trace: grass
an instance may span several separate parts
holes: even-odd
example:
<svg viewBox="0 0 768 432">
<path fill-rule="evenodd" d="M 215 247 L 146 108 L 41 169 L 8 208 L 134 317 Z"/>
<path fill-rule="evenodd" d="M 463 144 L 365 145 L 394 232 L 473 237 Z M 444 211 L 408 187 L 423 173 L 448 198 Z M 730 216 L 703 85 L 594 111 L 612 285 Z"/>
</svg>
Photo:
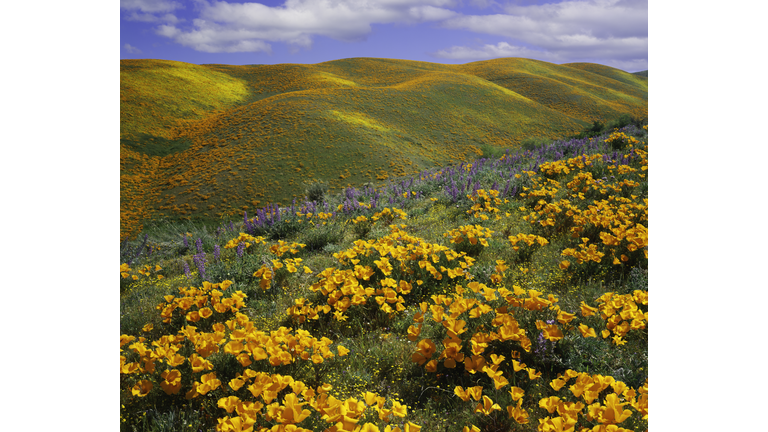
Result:
<svg viewBox="0 0 768 432">
<path fill-rule="evenodd" d="M 198 430 L 277 430 L 294 424 L 307 430 L 397 430 L 460 431 L 474 426 L 484 431 L 545 431 L 561 420 L 580 430 L 616 424 L 625 430 L 647 430 L 648 329 L 647 324 L 647 127 L 635 122 L 619 130 L 601 129 L 595 137 L 544 142 L 530 150 L 512 150 L 463 162 L 390 179 L 386 184 L 319 193 L 321 201 L 300 200 L 291 205 L 248 212 L 248 216 L 206 223 L 155 220 L 121 247 L 121 431 Z M 614 141 L 620 132 L 627 140 L 618 151 Z M 461 396 L 471 388 L 483 389 L 480 394 Z"/>
<path fill-rule="evenodd" d="M 492 149 L 518 148 L 525 136 L 553 139 L 579 132 L 594 121 L 607 122 L 626 112 L 637 118 L 647 117 L 647 79 L 602 66 L 585 64 L 560 65 L 525 59 L 502 59 L 458 65 L 384 59 L 355 58 L 310 65 L 265 65 L 257 66 L 197 65 L 155 60 L 121 61 L 121 240 L 135 237 L 146 223 L 154 219 L 214 221 L 273 203 L 284 205 L 303 198 L 306 181 L 324 182 L 332 193 L 369 183 L 381 185 L 392 179 L 494 153 Z"/>
</svg>

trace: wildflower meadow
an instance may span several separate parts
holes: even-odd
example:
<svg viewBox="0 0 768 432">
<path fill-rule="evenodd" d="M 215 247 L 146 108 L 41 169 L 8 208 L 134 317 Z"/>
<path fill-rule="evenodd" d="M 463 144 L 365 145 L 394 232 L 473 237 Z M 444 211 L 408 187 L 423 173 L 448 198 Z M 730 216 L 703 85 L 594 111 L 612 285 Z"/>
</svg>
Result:
<svg viewBox="0 0 768 432">
<path fill-rule="evenodd" d="M 648 122 L 628 115 L 603 124 L 583 125 L 566 139 L 546 139 L 527 145 L 496 146 L 442 167 L 390 173 L 377 183 L 331 189 L 323 179 L 306 179 L 302 194 L 287 202 L 266 204 L 203 223 L 160 217 L 142 219 L 141 228 L 120 238 L 120 422 L 122 431 L 244 431 L 476 432 L 481 431 L 602 432 L 647 431 L 649 415 L 648 348 Z M 384 133 L 386 126 L 374 117 L 337 110 L 326 115 Z M 353 87 L 330 69 L 350 66 L 338 61 L 312 81 Z M 573 106 L 553 93 L 542 96 L 553 106 Z M 400 66 L 393 72 L 415 74 L 433 80 L 425 71 Z M 239 87 L 232 82 L 230 99 L 240 98 Z M 522 79 L 516 92 L 534 89 Z M 287 88 L 300 84 L 289 80 L 278 83 Z"/>
<path fill-rule="evenodd" d="M 596 120 L 605 121 L 627 114 L 640 118 L 648 116 L 647 79 L 608 67 L 581 63 L 560 65 L 535 60 L 509 58 L 455 65 L 391 59 L 351 58 L 310 65 L 291 64 L 238 66 L 222 65 L 198 65 L 162 60 L 120 60 L 120 137 L 121 241 L 139 234 L 145 221 L 153 219 L 200 220 L 209 223 L 255 211 L 271 203 L 289 207 L 294 200 L 303 201 L 304 182 L 323 182 L 331 193 L 343 193 L 346 189 L 414 175 L 424 171 L 490 155 L 497 148 L 517 148 L 526 137 L 552 140 L 579 132 Z"/>
</svg>

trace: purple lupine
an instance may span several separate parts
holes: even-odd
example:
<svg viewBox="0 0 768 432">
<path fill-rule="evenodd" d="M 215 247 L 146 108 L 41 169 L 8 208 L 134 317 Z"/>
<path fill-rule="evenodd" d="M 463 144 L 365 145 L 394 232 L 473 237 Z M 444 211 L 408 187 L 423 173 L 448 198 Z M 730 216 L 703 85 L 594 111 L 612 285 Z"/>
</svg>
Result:
<svg viewBox="0 0 768 432">
<path fill-rule="evenodd" d="M 200 253 L 193 256 L 193 261 L 198 270 L 198 275 L 202 280 L 206 280 L 205 267 L 206 261 L 205 257 L 205 253 Z"/>
<path fill-rule="evenodd" d="M 183 243 L 184 247 L 188 249 L 189 247 L 188 239 L 187 238 L 186 234 L 182 234 L 183 238 Z"/>
<path fill-rule="evenodd" d="M 255 224 L 253 224 L 246 218 L 244 222 L 244 228 L 245 232 L 249 234 L 253 234 L 255 230 Z"/>
<path fill-rule="evenodd" d="M 190 271 L 189 267 L 187 262 L 182 260 L 183 265 L 183 269 L 185 276 L 189 279 L 191 278 Z"/>
<path fill-rule="evenodd" d="M 202 244 L 202 239 L 200 238 L 199 237 L 196 241 L 196 249 L 198 254 L 202 254 L 203 253 Z"/>
<path fill-rule="evenodd" d="M 218 261 L 220 257 L 220 246 L 217 244 L 215 244 L 213 249 L 214 261 Z"/>
<path fill-rule="evenodd" d="M 242 243 L 242 242 L 238 244 L 236 251 L 238 258 L 242 258 L 244 254 L 245 247 L 245 243 Z"/>
</svg>

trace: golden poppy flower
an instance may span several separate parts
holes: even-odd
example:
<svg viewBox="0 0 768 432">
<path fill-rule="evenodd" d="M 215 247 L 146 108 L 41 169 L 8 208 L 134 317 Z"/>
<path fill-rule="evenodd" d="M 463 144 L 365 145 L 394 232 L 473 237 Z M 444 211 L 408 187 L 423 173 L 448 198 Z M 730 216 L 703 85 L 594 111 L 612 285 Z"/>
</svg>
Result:
<svg viewBox="0 0 768 432">
<path fill-rule="evenodd" d="M 514 418 L 518 424 L 527 424 L 529 420 L 529 416 L 526 410 L 522 409 L 521 405 L 522 403 L 522 399 L 519 399 L 516 407 L 512 406 L 507 406 L 507 410 L 510 418 Z"/>
<path fill-rule="evenodd" d="M 231 396 L 219 399 L 217 405 L 219 407 L 224 409 L 231 414 L 235 409 L 240 402 L 239 398 L 235 396 Z"/>
<path fill-rule="evenodd" d="M 530 380 L 534 380 L 540 377 L 541 376 L 541 372 L 534 370 L 536 369 L 530 368 L 526 368 Z"/>
<path fill-rule="evenodd" d="M 555 396 L 553 396 L 546 398 L 539 400 L 539 406 L 544 409 L 546 409 L 548 413 L 552 414 L 558 407 L 562 403 L 559 397 Z"/>
<path fill-rule="evenodd" d="M 454 389 L 454 393 L 464 401 L 468 401 L 470 397 L 468 393 L 464 388 L 460 386 L 456 386 Z"/>
<path fill-rule="evenodd" d="M 498 404 L 493 402 L 488 396 L 482 396 L 482 402 L 479 403 L 473 412 L 480 412 L 486 415 L 490 415 L 493 411 L 497 410 L 501 410 L 501 408 Z"/>
<path fill-rule="evenodd" d="M 132 395 L 139 397 L 143 397 L 147 395 L 151 390 L 153 386 L 152 382 L 145 380 L 141 380 L 131 389 Z"/>
<path fill-rule="evenodd" d="M 409 421 L 409 422 L 405 424 L 405 432 L 418 432 L 421 430 L 421 426 L 419 426 Z"/>
<path fill-rule="evenodd" d="M 605 402 L 605 409 L 600 414 L 599 419 L 601 423 L 612 424 L 621 423 L 631 416 L 632 412 L 622 407 L 628 403 L 620 403 L 618 394 L 613 393 L 606 395 Z"/>
<path fill-rule="evenodd" d="M 578 328 L 581 333 L 583 337 L 597 337 L 595 330 L 591 328 L 584 324 L 579 324 Z"/>
<path fill-rule="evenodd" d="M 231 379 L 228 385 L 231 389 L 235 391 L 239 390 L 239 389 L 247 382 L 240 377 L 239 377 Z M 227 412 L 231 413 L 231 410 Z"/>
<path fill-rule="evenodd" d="M 406 416 L 407 414 L 407 407 L 408 406 L 400 404 L 397 400 L 393 400 L 392 413 L 396 416 L 401 418 Z"/>
<path fill-rule="evenodd" d="M 181 387 L 181 373 L 176 369 L 164 371 L 161 375 L 164 380 L 159 384 L 165 393 L 169 395 L 178 393 Z"/>
<path fill-rule="evenodd" d="M 559 391 L 567 382 L 568 381 L 561 379 L 563 378 L 555 378 L 557 379 L 553 379 L 550 383 L 550 385 L 555 391 Z"/>
</svg>

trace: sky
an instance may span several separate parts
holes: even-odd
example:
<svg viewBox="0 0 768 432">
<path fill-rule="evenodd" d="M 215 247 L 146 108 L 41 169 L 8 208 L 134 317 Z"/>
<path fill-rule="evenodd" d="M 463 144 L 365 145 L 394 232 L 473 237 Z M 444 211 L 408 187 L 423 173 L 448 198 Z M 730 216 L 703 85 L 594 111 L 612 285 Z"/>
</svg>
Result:
<svg viewBox="0 0 768 432">
<path fill-rule="evenodd" d="M 648 70 L 648 0 L 288 0 L 236 1 L 120 0 L 120 59 L 163 59 L 199 64 L 217 63 L 234 65 L 295 63 L 310 64 L 346 58 L 363 57 L 392 58 L 450 64 L 458 64 L 504 57 L 522 57 L 558 64 L 577 62 L 598 63 L 629 72 Z"/>
</svg>

